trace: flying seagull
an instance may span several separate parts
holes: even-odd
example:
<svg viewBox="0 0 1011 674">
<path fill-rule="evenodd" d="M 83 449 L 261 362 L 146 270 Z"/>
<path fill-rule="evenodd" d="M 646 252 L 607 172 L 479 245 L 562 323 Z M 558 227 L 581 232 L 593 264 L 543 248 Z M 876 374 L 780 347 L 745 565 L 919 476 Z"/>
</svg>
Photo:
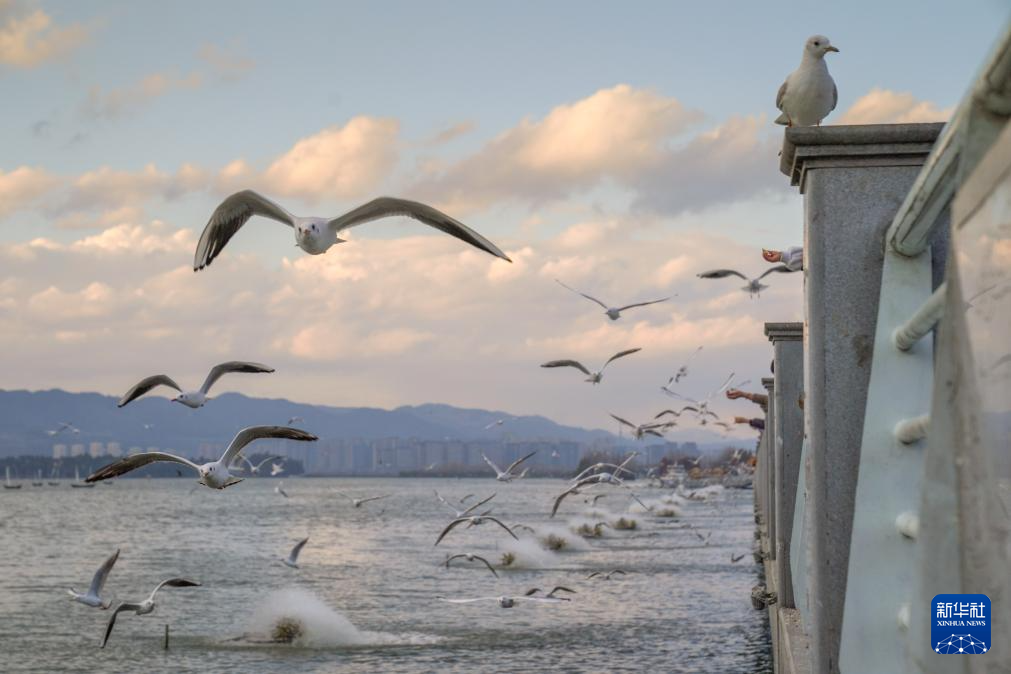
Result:
<svg viewBox="0 0 1011 674">
<path fill-rule="evenodd" d="M 55 436 L 64 431 L 66 431 L 75 435 L 80 434 L 80 430 L 71 424 L 67 422 L 60 422 L 58 426 L 55 430 L 46 430 L 47 435 L 51 436 Z"/>
<path fill-rule="evenodd" d="M 337 217 L 329 218 L 295 216 L 277 204 L 252 190 L 243 190 L 226 198 L 213 212 L 198 242 L 194 257 L 194 271 L 198 271 L 210 265 L 229 241 L 252 216 L 257 215 L 269 218 L 293 228 L 297 247 L 312 255 L 324 254 L 334 244 L 345 242 L 337 235 L 344 230 L 381 218 L 392 216 L 406 216 L 426 224 L 506 261 L 511 261 L 495 244 L 457 220 L 423 203 L 390 197 L 380 197 Z"/>
<path fill-rule="evenodd" d="M 490 521 L 495 523 L 505 530 L 511 536 L 515 539 L 519 540 L 509 527 L 496 518 L 484 515 L 477 516 L 468 516 L 455 519 L 447 525 L 438 538 L 435 543 L 436 547 L 446 535 L 454 528 L 460 524 L 468 522 L 470 526 L 477 526 L 483 524 L 485 520 Z"/>
<path fill-rule="evenodd" d="M 534 451 L 513 462 L 503 471 L 482 452 L 482 457 L 487 464 L 496 472 L 496 480 L 503 482 L 510 482 L 523 476 L 525 472 L 518 475 L 513 472 L 519 465 L 537 453 L 538 452 Z"/>
<path fill-rule="evenodd" d="M 565 597 L 555 597 L 556 592 L 565 592 L 574 594 L 577 592 L 563 586 L 555 586 L 551 591 L 545 594 L 545 597 L 549 599 L 557 598 L 563 601 L 570 601 L 570 599 Z M 539 588 L 534 587 L 528 590 L 523 596 L 530 597 L 538 593 L 544 592 Z"/>
<path fill-rule="evenodd" d="M 283 464 L 273 463 L 271 465 L 271 472 L 270 476 L 273 477 L 278 475 L 284 472 L 284 468 Z M 283 461 L 283 457 L 274 457 L 277 458 L 281 458 Z"/>
<path fill-rule="evenodd" d="M 686 360 L 678 369 L 674 375 L 670 377 L 667 383 L 668 388 L 672 384 L 679 383 L 681 379 L 687 376 L 688 372 L 688 366 L 694 358 L 704 347 L 700 345 Z"/>
<path fill-rule="evenodd" d="M 599 471 L 603 468 L 609 467 L 615 469 L 613 473 L 616 476 L 620 470 L 631 475 L 635 475 L 625 467 L 628 463 L 638 455 L 638 451 L 632 451 L 630 455 L 619 464 L 615 464 L 604 462 L 599 462 L 589 466 L 570 480 L 570 482 L 576 482 L 581 480 L 588 474 L 592 472 Z"/>
<path fill-rule="evenodd" d="M 258 475 L 262 466 L 269 462 L 281 458 L 278 456 L 269 456 L 261 461 L 254 465 L 250 460 L 241 454 L 238 458 L 247 464 L 251 475 Z"/>
<path fill-rule="evenodd" d="M 787 77 L 777 93 L 776 107 L 783 112 L 774 122 L 778 124 L 790 126 L 803 126 L 820 125 L 821 121 L 836 107 L 838 96 L 836 85 L 829 72 L 824 58 L 827 53 L 840 51 L 825 36 L 815 35 L 806 40 L 800 66 Z"/>
<path fill-rule="evenodd" d="M 450 568 L 450 562 L 455 559 L 461 558 L 465 558 L 466 560 L 471 562 L 478 561 L 482 562 L 495 577 L 499 576 L 488 560 L 483 557 L 470 553 L 461 553 L 463 554 L 458 554 L 448 557 L 445 562 L 446 568 Z"/>
<path fill-rule="evenodd" d="M 283 480 L 275 487 L 274 491 L 285 498 L 289 498 L 289 496 L 283 488 Z"/>
<path fill-rule="evenodd" d="M 139 616 L 149 614 L 153 612 L 155 608 L 154 599 L 159 590 L 163 587 L 186 587 L 201 586 L 201 583 L 181 578 L 174 578 L 160 582 L 145 600 L 139 603 L 132 603 L 124 602 L 119 604 L 113 612 L 109 619 L 101 645 L 101 649 L 105 647 L 113 630 L 118 614 L 124 611 L 133 611 Z"/>
<path fill-rule="evenodd" d="M 549 598 L 545 597 L 519 596 L 520 597 L 501 596 L 496 597 L 484 597 L 461 599 L 450 599 L 439 597 L 438 600 L 450 603 L 461 604 L 485 601 L 496 601 L 501 608 L 513 608 L 518 601 L 529 601 L 545 603 L 561 603 L 564 599 L 556 597 Z"/>
<path fill-rule="evenodd" d="M 745 554 L 735 555 L 731 552 L 731 563 L 735 564 L 745 557 Z"/>
<path fill-rule="evenodd" d="M 166 385 L 177 390 L 181 394 L 171 400 L 183 404 L 194 409 L 201 407 L 209 400 L 207 395 L 212 385 L 223 375 L 229 373 L 273 373 L 274 369 L 262 364 L 238 361 L 229 361 L 215 366 L 210 371 L 199 390 L 184 392 L 178 384 L 165 374 L 154 375 L 145 378 L 131 388 L 121 399 L 118 403 L 118 407 L 122 407 L 160 385 Z"/>
<path fill-rule="evenodd" d="M 599 305 L 605 309 L 605 314 L 610 320 L 615 321 L 619 319 L 621 312 L 633 308 L 651 305 L 667 301 L 671 298 L 665 298 L 649 301 L 631 304 L 620 307 L 610 307 L 606 304 L 598 299 L 588 295 L 568 286 L 557 279 L 555 279 L 558 284 L 567 289 Z"/>
<path fill-rule="evenodd" d="M 492 422 L 485 426 L 483 430 L 489 430 L 494 427 L 503 425 L 505 420 L 503 419 L 499 419 Z"/>
<path fill-rule="evenodd" d="M 618 574 L 623 575 L 627 575 L 627 573 L 620 569 L 615 569 L 611 571 L 606 573 L 599 571 L 594 572 L 590 574 L 586 577 L 587 580 L 595 578 L 599 578 L 602 580 L 610 580 L 614 574 Z"/>
<path fill-rule="evenodd" d="M 496 495 L 496 493 L 468 507 L 464 510 L 459 510 L 447 501 L 436 491 L 435 492 L 436 498 L 453 512 L 455 518 L 465 517 L 482 505 L 483 505 L 493 499 Z M 465 499 L 461 499 L 462 502 Z"/>
<path fill-rule="evenodd" d="M 606 361 L 599 371 L 592 372 L 579 362 L 574 360 L 560 360 L 550 361 L 541 365 L 542 368 L 573 367 L 583 372 L 588 377 L 585 381 L 595 384 L 601 383 L 603 372 L 611 362 L 628 355 L 638 352 L 642 348 L 634 348 L 618 352 Z"/>
<path fill-rule="evenodd" d="M 792 273 L 793 270 L 784 265 L 778 265 L 769 269 L 756 278 L 750 279 L 743 274 L 735 270 L 729 269 L 721 269 L 713 270 L 697 274 L 698 278 L 709 279 L 720 279 L 735 276 L 739 277 L 748 283 L 740 289 L 746 292 L 751 296 L 760 295 L 761 291 L 770 286 L 761 283 L 761 280 L 772 273 Z"/>
<path fill-rule="evenodd" d="M 289 418 L 286 425 L 290 426 L 297 422 L 304 422 L 303 418 L 299 416 L 294 416 Z"/>
<path fill-rule="evenodd" d="M 642 440 L 645 435 L 651 435 L 662 438 L 664 435 L 655 429 L 666 426 L 666 424 L 660 423 L 651 423 L 636 425 L 612 413 L 610 416 L 621 424 L 633 429 L 633 435 L 636 440 Z"/>
<path fill-rule="evenodd" d="M 298 569 L 299 567 L 297 563 L 298 557 L 303 548 L 310 538 L 306 537 L 295 544 L 287 558 L 282 558 L 282 562 L 288 567 Z"/>
<path fill-rule="evenodd" d="M 710 410 L 708 406 L 713 398 L 718 396 L 731 387 L 736 373 L 732 372 L 720 387 L 709 394 L 701 402 L 673 391 L 666 387 L 660 387 L 664 392 L 670 396 L 692 404 L 686 405 L 680 411 L 681 415 L 686 411 L 695 412 L 701 423 L 705 425 L 705 417 L 708 416 L 718 419 L 718 415 Z M 735 387 L 739 387 L 749 383 L 750 379 L 736 384 Z M 664 410 L 659 416 L 669 412 L 673 412 L 673 410 Z"/>
<path fill-rule="evenodd" d="M 110 556 L 95 573 L 92 580 L 88 591 L 84 593 L 78 593 L 74 588 L 70 588 L 69 593 L 73 600 L 94 608 L 108 609 L 111 605 L 111 601 L 103 601 L 100 596 L 108 576 L 116 562 L 120 553 L 118 548 L 115 553 Z"/>
<path fill-rule="evenodd" d="M 340 492 L 333 492 L 350 500 L 355 508 L 359 508 L 365 503 L 386 498 L 390 495 L 384 495 L 372 497 L 360 498 L 354 498 Z"/>
<path fill-rule="evenodd" d="M 131 455 L 100 469 L 86 478 L 85 482 L 91 483 L 119 476 L 154 462 L 175 462 L 189 467 L 200 473 L 198 483 L 213 489 L 223 489 L 243 480 L 232 476 L 228 469 L 238 452 L 252 441 L 263 438 L 278 438 L 303 441 L 316 441 L 317 437 L 304 431 L 292 428 L 277 426 L 254 426 L 240 430 L 232 440 L 219 460 L 199 465 L 180 456 L 163 452 L 144 452 Z"/>
</svg>

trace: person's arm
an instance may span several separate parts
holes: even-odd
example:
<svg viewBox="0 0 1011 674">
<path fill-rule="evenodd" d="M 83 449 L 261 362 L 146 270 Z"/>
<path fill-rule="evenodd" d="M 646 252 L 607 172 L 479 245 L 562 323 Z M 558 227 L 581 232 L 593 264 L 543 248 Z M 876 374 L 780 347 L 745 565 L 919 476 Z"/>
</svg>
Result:
<svg viewBox="0 0 1011 674">
<path fill-rule="evenodd" d="M 799 271 L 803 269 L 803 247 L 791 247 L 781 252 L 781 260 L 783 264 L 793 271 Z"/>
<path fill-rule="evenodd" d="M 764 407 L 768 405 L 768 396 L 764 394 L 752 393 L 742 391 L 732 388 L 727 390 L 726 395 L 727 398 L 732 400 L 734 399 L 743 398 Z"/>
</svg>

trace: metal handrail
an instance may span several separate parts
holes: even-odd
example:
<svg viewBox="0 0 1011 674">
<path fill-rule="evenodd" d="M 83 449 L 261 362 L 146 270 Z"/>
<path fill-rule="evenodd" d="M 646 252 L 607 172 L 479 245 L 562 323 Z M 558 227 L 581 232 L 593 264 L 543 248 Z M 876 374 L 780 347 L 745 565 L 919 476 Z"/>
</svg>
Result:
<svg viewBox="0 0 1011 674">
<path fill-rule="evenodd" d="M 894 430 L 895 437 L 903 444 L 912 444 L 927 437 L 930 423 L 930 417 L 928 413 L 917 417 L 901 420 L 896 426 Z"/>
<path fill-rule="evenodd" d="M 894 331 L 892 337 L 893 344 L 901 351 L 908 351 L 921 339 L 930 332 L 944 315 L 947 283 L 942 283 L 921 307 L 909 318 L 907 322 Z"/>
</svg>

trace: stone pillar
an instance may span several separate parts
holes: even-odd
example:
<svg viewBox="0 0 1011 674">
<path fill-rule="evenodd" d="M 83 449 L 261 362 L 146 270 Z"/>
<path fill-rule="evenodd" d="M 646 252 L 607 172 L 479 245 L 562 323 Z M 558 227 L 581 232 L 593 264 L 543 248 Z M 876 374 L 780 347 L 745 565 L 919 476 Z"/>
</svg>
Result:
<svg viewBox="0 0 1011 674">
<path fill-rule="evenodd" d="M 780 167 L 804 196 L 805 300 L 805 422 L 810 454 L 810 562 L 808 569 L 812 671 L 837 674 L 853 512 L 868 381 L 872 357 L 883 258 L 884 234 L 912 184 L 943 125 L 939 124 L 801 127 L 786 129 Z"/>
<path fill-rule="evenodd" d="M 779 605 L 785 608 L 795 608 L 791 567 L 791 547 L 800 461 L 803 439 L 803 412 L 799 403 L 803 387 L 803 364 L 802 323 L 765 323 L 765 332 L 774 346 L 774 393 L 770 398 L 770 408 L 775 410 L 774 463 L 776 469 L 775 505 L 777 538 L 775 542 L 777 575 L 779 579 Z"/>
<path fill-rule="evenodd" d="M 776 542 L 777 532 L 775 486 L 776 464 L 775 444 L 776 430 L 776 418 L 773 404 L 766 405 L 765 426 L 763 437 L 766 465 L 763 487 L 765 491 L 765 506 L 767 522 L 766 530 L 769 542 L 769 560 L 776 560 Z M 771 404 L 774 396 L 774 378 L 769 377 L 760 379 Z"/>
</svg>

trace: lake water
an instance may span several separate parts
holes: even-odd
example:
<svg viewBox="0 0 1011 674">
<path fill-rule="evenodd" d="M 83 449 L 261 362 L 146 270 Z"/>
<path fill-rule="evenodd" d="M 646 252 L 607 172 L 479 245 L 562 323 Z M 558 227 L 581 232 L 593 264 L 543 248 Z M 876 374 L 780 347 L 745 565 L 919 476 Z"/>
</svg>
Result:
<svg viewBox="0 0 1011 674">
<path fill-rule="evenodd" d="M 0 494 L 0 640 L 4 671 L 212 672 L 767 672 L 771 659 L 764 613 L 751 609 L 749 594 L 759 572 L 750 555 L 754 528 L 751 491 L 717 490 L 709 501 L 680 504 L 680 519 L 633 514 L 638 528 L 588 540 L 568 533 L 568 524 L 590 507 L 579 495 L 566 500 L 555 520 L 547 517 L 562 481 L 529 479 L 510 484 L 474 479 L 285 479 L 287 499 L 274 492 L 277 479 L 250 479 L 218 493 L 183 479 L 127 479 L 89 489 L 26 486 Z M 200 581 L 203 587 L 162 589 L 151 615 L 120 614 L 107 648 L 98 649 L 110 613 L 70 601 L 66 588 L 86 589 L 96 568 L 117 548 L 123 550 L 104 591 L 118 600 L 142 600 L 159 581 L 176 575 Z M 470 494 L 499 494 L 489 505 L 504 522 L 530 525 L 541 539 L 551 530 L 566 542 L 562 552 L 547 551 L 533 539 L 516 543 L 493 523 L 451 532 L 437 548 L 432 545 L 452 514 L 434 499 L 433 488 L 451 500 Z M 437 599 L 521 594 L 530 587 L 576 589 L 571 601 L 557 604 L 522 602 L 507 610 L 492 602 L 453 605 Z M 282 615 L 297 619 L 305 630 L 295 644 L 256 643 Z M 620 488 L 603 488 L 594 520 L 628 516 L 629 503 Z M 458 559 L 447 571 L 446 555 L 472 550 L 497 564 L 510 551 L 515 561 L 495 578 L 485 567 Z M 280 563 L 297 539 L 309 535 L 297 571 Z M 355 508 L 335 490 L 357 497 L 390 494 L 389 498 Z M 585 579 L 589 572 L 618 568 L 630 572 L 607 581 Z M 637 485 L 638 494 L 650 504 L 671 492 Z M 163 650 L 164 625 L 171 627 L 170 650 Z M 731 554 L 749 554 L 735 565 Z M 706 544 L 695 533 L 712 534 Z"/>
</svg>

